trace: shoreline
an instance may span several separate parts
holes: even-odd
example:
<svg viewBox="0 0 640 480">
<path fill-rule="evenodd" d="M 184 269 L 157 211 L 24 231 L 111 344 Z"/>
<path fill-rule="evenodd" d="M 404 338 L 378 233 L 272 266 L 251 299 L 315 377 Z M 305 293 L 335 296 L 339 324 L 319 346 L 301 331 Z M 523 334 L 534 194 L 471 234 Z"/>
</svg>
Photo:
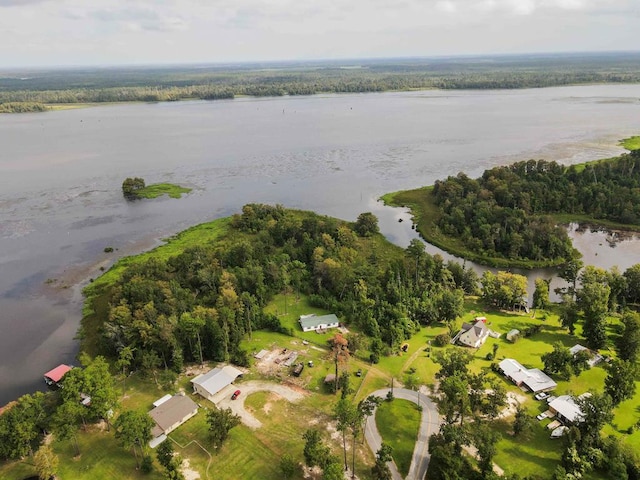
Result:
<svg viewBox="0 0 640 480">
<path fill-rule="evenodd" d="M 0 112 L 0 114 L 43 113 L 54 111 L 72 110 L 104 106 L 109 106 L 139 104 L 159 104 L 196 101 L 203 101 L 207 102 L 223 100 L 246 99 L 268 99 L 288 97 L 310 97 L 324 95 L 343 95 L 389 93 L 404 93 L 429 91 L 452 92 L 467 92 L 471 91 L 484 92 L 551 89 L 549 88 L 563 88 L 596 86 L 601 85 L 638 85 L 640 82 L 609 82 L 605 81 L 599 82 L 593 81 L 589 82 L 561 83 L 551 85 L 484 88 L 476 87 L 445 88 L 434 86 L 395 88 L 384 88 L 380 90 L 342 91 L 318 91 L 304 94 L 286 93 L 279 95 L 254 95 L 243 93 L 235 93 L 228 97 L 211 98 L 201 97 L 190 97 L 159 99 L 150 100 L 140 99 L 117 101 L 62 103 L 48 102 L 35 102 L 43 106 L 45 110 L 31 110 L 8 112 Z M 5 103 L 21 104 L 34 102 L 10 101 Z M 68 90 L 60 89 L 55 92 L 64 92 Z M 635 141 L 640 145 L 640 140 Z M 116 86 L 111 88 L 121 88 Z"/>
</svg>

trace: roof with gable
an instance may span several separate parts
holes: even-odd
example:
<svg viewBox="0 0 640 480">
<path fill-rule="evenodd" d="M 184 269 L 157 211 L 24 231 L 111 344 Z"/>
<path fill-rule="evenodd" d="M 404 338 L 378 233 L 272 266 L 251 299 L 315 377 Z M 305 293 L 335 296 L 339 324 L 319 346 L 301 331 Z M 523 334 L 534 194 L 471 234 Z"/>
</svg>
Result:
<svg viewBox="0 0 640 480">
<path fill-rule="evenodd" d="M 308 329 L 310 328 L 315 329 L 320 327 L 324 325 L 338 325 L 339 321 L 335 314 L 330 314 L 326 315 L 320 315 L 302 316 L 298 319 L 300 324 L 303 329 Z"/>
<path fill-rule="evenodd" d="M 68 372 L 73 368 L 69 365 L 61 364 L 48 372 L 44 374 L 44 377 L 50 380 L 55 383 L 59 382 L 64 376 Z"/>
<path fill-rule="evenodd" d="M 458 341 L 464 345 L 471 347 L 478 347 L 478 344 L 484 342 L 484 341 L 488 335 L 489 331 L 486 325 L 486 318 L 479 316 L 473 324 L 463 323 L 461 330 L 458 335 Z"/>
<path fill-rule="evenodd" d="M 542 371 L 536 368 L 530 369 L 526 368 L 514 359 L 504 359 L 499 364 L 500 370 L 517 385 L 523 384 L 534 393 L 551 390 L 557 387 L 557 383 Z"/>
<path fill-rule="evenodd" d="M 198 409 L 198 405 L 187 396 L 178 394 L 173 396 L 150 411 L 149 414 L 156 423 L 156 427 L 151 431 L 155 438 L 163 433 L 167 433 L 173 429 L 176 425 L 181 423 L 195 414 Z"/>
<path fill-rule="evenodd" d="M 215 368 L 204 374 L 198 376 L 192 379 L 191 383 L 199 386 L 205 390 L 211 395 L 214 395 L 225 387 L 233 382 L 237 377 L 242 375 L 242 371 L 232 366 L 228 365 L 221 368 Z"/>
<path fill-rule="evenodd" d="M 571 422 L 581 422 L 583 414 L 578 404 L 576 403 L 575 398 L 569 395 L 561 395 L 549 403 L 549 408 L 556 412 L 561 417 L 565 420 Z"/>
</svg>

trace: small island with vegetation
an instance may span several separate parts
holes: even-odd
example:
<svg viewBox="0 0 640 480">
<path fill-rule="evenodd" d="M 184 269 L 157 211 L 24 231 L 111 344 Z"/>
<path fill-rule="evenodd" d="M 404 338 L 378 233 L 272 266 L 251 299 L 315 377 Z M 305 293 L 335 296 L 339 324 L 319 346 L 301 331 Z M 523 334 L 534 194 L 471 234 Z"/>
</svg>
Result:
<svg viewBox="0 0 640 480">
<path fill-rule="evenodd" d="M 455 255 L 491 266 L 529 268 L 565 265 L 579 257 L 562 225 L 574 222 L 599 225 L 626 230 L 640 230 L 640 149 L 640 137 L 632 137 L 620 143 L 631 152 L 616 157 L 566 167 L 553 161 L 529 160 L 486 170 L 480 178 L 472 179 L 463 173 L 438 181 L 432 186 L 387 194 L 381 198 L 389 205 L 410 207 L 419 232 L 425 240 Z"/>
<path fill-rule="evenodd" d="M 182 194 L 186 194 L 191 193 L 192 189 L 169 183 L 161 183 L 149 185 L 146 185 L 144 179 L 137 177 L 132 178 L 128 177 L 123 181 L 122 188 L 123 195 L 129 200 L 144 199 L 153 199 L 167 194 L 170 198 L 181 198 Z"/>
</svg>

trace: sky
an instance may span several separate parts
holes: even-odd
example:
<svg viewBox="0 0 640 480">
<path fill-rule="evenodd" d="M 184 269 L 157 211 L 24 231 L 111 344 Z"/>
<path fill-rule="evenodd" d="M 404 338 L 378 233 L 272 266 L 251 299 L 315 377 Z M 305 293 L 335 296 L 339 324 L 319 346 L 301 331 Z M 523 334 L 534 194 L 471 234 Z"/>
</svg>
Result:
<svg viewBox="0 0 640 480">
<path fill-rule="evenodd" d="M 640 0 L 0 0 L 0 67 L 200 63 L 393 57 L 416 57 L 488 54 L 592 51 L 640 51 Z"/>
</svg>

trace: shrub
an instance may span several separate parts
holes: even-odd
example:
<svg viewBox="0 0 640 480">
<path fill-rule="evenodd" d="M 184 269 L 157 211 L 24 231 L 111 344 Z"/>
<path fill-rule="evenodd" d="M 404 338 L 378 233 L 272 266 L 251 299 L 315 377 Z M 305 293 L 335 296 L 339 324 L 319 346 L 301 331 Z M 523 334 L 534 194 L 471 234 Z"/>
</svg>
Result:
<svg viewBox="0 0 640 480">
<path fill-rule="evenodd" d="M 113 247 L 107 246 L 109 247 L 105 247 L 104 250 L 105 253 L 110 253 L 114 251 Z"/>
<path fill-rule="evenodd" d="M 141 471 L 146 474 L 151 473 L 153 470 L 153 459 L 150 455 L 145 455 L 142 460 L 141 465 Z"/>
<path fill-rule="evenodd" d="M 451 335 L 448 333 L 444 333 L 436 336 L 434 340 L 434 344 L 439 347 L 443 347 L 449 344 L 451 340 Z"/>
</svg>

